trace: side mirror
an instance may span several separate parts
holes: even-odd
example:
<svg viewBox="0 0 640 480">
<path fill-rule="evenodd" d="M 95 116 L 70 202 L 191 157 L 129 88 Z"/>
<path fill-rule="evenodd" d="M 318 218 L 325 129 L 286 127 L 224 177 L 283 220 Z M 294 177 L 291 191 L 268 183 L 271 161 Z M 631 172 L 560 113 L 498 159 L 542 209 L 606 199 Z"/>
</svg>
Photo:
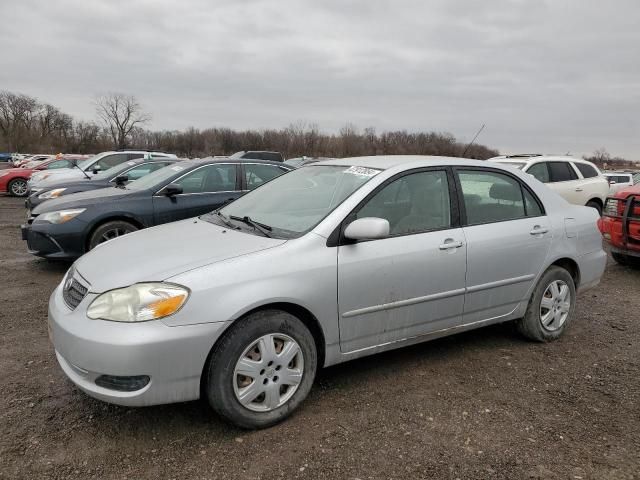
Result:
<svg viewBox="0 0 640 480">
<path fill-rule="evenodd" d="M 92 172 L 94 175 L 99 173 L 101 169 L 99 167 L 95 166 L 94 166 L 92 170 Z"/>
<path fill-rule="evenodd" d="M 128 176 L 126 175 L 119 175 L 114 178 L 113 181 L 117 186 L 121 186 L 128 182 Z"/>
<path fill-rule="evenodd" d="M 389 235 L 390 226 L 388 220 L 374 217 L 365 217 L 351 222 L 346 228 L 344 232 L 345 237 L 352 240 L 369 240 L 380 239 L 388 237 Z"/>
<path fill-rule="evenodd" d="M 167 185 L 158 193 L 170 197 L 181 194 L 183 193 L 183 189 L 181 185 L 172 183 Z"/>
<path fill-rule="evenodd" d="M 610 180 L 609 183 L 609 185 L 615 185 L 616 183 L 616 181 L 614 180 Z"/>
</svg>

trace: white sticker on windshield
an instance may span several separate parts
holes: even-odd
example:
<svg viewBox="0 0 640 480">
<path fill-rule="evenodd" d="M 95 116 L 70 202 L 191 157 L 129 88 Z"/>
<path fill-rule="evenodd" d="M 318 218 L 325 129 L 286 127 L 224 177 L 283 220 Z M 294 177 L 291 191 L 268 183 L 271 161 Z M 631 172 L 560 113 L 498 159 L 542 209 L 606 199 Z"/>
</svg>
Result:
<svg viewBox="0 0 640 480">
<path fill-rule="evenodd" d="M 353 166 L 343 171 L 345 172 L 342 173 L 349 173 L 361 176 L 370 177 L 374 176 L 380 172 L 380 170 L 363 167 L 355 166 Z"/>
<path fill-rule="evenodd" d="M 178 166 L 177 165 L 170 168 L 173 169 L 171 170 L 178 172 L 184 169 L 184 167 Z"/>
</svg>

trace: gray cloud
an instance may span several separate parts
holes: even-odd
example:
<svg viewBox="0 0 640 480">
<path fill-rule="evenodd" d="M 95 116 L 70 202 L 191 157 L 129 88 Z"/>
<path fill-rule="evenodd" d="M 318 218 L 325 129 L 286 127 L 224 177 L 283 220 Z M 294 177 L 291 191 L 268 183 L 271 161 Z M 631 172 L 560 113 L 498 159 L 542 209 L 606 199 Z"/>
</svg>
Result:
<svg viewBox="0 0 640 480">
<path fill-rule="evenodd" d="M 418 1 L 295 1 L 120 0 L 102 1 L 64 0 L 24 0 L 0 4 L 2 64 L 0 68 L 0 87 L 33 95 L 83 119 L 95 118 L 91 100 L 97 92 L 120 91 L 136 95 L 153 117 L 152 129 L 219 126 L 242 128 L 282 127 L 300 119 L 318 123 L 324 131 L 337 131 L 347 120 L 363 128 L 448 131 L 463 139 L 470 139 L 482 122 L 488 125 L 479 141 L 508 152 L 519 151 L 588 153 L 604 145 L 614 154 L 640 159 L 640 30 L 640 4 L 635 0 L 616 0 L 608 3 L 580 0 L 505 0 L 486 2 Z"/>
</svg>

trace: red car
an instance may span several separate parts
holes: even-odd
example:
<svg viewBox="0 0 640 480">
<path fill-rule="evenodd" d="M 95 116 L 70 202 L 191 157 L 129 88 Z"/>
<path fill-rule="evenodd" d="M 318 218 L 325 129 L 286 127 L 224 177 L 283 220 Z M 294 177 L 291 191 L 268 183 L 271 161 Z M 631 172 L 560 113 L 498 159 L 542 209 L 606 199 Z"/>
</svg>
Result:
<svg viewBox="0 0 640 480">
<path fill-rule="evenodd" d="M 62 168 L 70 168 L 75 164 L 76 160 L 67 158 L 57 159 L 53 158 L 43 162 L 32 168 L 13 168 L 4 170 L 0 170 L 0 193 L 7 193 L 13 196 L 23 197 L 27 195 L 28 191 L 27 186 L 27 182 L 34 171 Z"/>
<path fill-rule="evenodd" d="M 598 221 L 598 227 L 606 241 L 610 244 L 612 255 L 615 261 L 624 265 L 640 265 L 640 183 L 630 187 L 619 190 L 611 197 L 607 198 L 602 217 Z"/>
</svg>

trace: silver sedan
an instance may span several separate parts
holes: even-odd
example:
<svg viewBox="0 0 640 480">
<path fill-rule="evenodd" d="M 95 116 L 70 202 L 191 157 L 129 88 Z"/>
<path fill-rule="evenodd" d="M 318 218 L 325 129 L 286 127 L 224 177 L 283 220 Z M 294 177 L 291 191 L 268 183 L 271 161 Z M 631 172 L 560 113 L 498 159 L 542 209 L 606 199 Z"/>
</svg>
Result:
<svg viewBox="0 0 640 480">
<path fill-rule="evenodd" d="M 216 413 L 243 428 L 263 428 L 284 419 L 302 403 L 312 386 L 317 369 L 375 353 L 500 322 L 514 321 L 519 331 L 529 339 L 546 342 L 560 338 L 575 317 L 576 293 L 598 284 L 606 264 L 594 209 L 571 205 L 534 178 L 508 166 L 446 157 L 389 156 L 353 158 L 318 162 L 276 178 L 221 209 L 201 217 L 136 232 L 103 244 L 77 260 L 52 295 L 49 306 L 49 327 L 57 358 L 66 375 L 88 395 L 115 404 L 138 406 L 193 400 L 205 395 Z"/>
</svg>

